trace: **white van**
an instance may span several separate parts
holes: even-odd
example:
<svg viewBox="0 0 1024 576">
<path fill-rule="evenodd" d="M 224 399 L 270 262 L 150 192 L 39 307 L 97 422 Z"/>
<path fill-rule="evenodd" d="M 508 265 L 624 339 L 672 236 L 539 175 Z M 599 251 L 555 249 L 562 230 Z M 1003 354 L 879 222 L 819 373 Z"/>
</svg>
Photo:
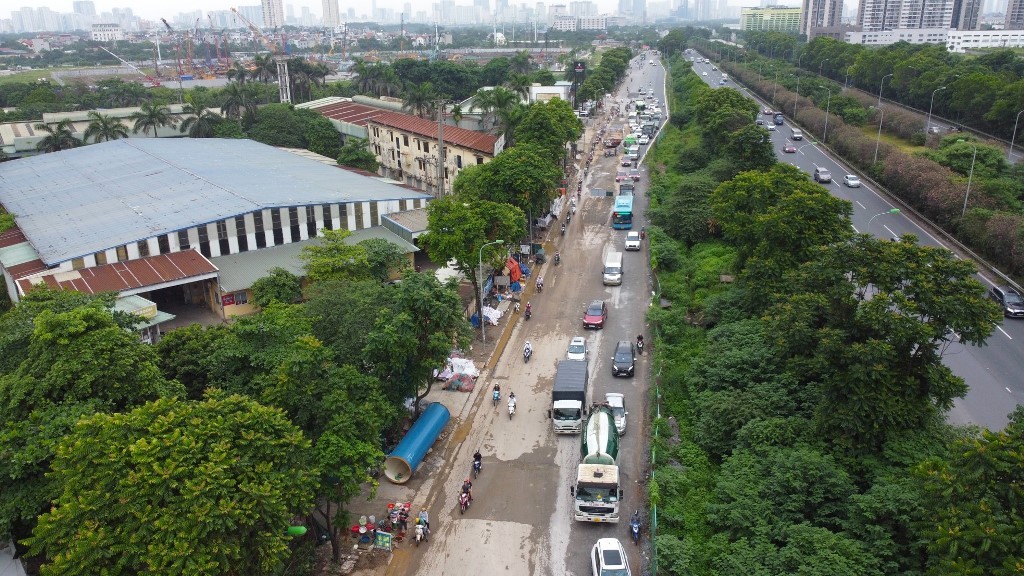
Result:
<svg viewBox="0 0 1024 576">
<path fill-rule="evenodd" d="M 627 151 L 627 155 L 630 159 L 635 160 L 639 160 L 639 145 L 636 145 L 629 147 Z"/>
<path fill-rule="evenodd" d="M 603 271 L 603 285 L 622 285 L 622 270 L 623 255 L 621 252 L 611 251 L 606 255 Z"/>
<path fill-rule="evenodd" d="M 802 130 L 794 128 L 792 129 L 791 130 L 791 139 L 794 140 L 802 140 L 803 138 Z"/>
</svg>

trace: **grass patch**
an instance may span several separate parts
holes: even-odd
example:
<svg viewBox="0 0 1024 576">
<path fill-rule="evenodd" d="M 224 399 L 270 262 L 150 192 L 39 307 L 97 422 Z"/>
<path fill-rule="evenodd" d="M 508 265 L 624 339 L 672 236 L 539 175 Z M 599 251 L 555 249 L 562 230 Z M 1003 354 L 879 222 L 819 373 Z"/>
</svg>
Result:
<svg viewBox="0 0 1024 576">
<path fill-rule="evenodd" d="M 0 76 L 0 84 L 23 83 L 34 83 L 41 79 L 52 80 L 51 75 L 54 69 L 42 69 L 19 72 L 10 75 Z"/>
<path fill-rule="evenodd" d="M 925 146 L 917 146 L 912 144 L 906 140 L 894 135 L 887 133 L 883 130 L 879 139 L 883 142 L 895 147 L 907 154 L 916 154 L 929 149 Z M 865 134 L 873 139 L 878 137 L 878 129 L 877 125 L 872 126 L 861 126 L 860 130 Z"/>
</svg>

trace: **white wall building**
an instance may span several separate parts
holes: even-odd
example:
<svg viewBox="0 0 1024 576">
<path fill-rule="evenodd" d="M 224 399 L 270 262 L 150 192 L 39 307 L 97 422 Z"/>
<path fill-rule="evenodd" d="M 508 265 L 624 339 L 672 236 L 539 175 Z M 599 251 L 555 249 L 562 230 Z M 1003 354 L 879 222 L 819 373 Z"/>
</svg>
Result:
<svg viewBox="0 0 1024 576">
<path fill-rule="evenodd" d="M 101 24 L 92 24 L 91 36 L 91 40 L 104 42 L 111 41 L 125 40 L 125 35 L 119 24 Z"/>
<path fill-rule="evenodd" d="M 845 39 L 847 43 L 874 46 L 884 46 L 903 41 L 913 44 L 944 44 L 949 52 L 963 53 L 973 49 L 986 48 L 1024 48 L 1024 30 L 959 30 L 948 28 L 929 28 L 927 29 L 902 29 L 879 31 L 846 32 Z"/>
<path fill-rule="evenodd" d="M 285 23 L 285 19 L 282 0 L 262 0 L 262 16 L 264 27 L 271 29 L 279 28 L 283 27 Z"/>
<path fill-rule="evenodd" d="M 593 17 L 582 17 L 578 19 L 577 30 L 607 30 L 608 26 L 608 18 L 603 16 L 595 16 Z"/>
</svg>

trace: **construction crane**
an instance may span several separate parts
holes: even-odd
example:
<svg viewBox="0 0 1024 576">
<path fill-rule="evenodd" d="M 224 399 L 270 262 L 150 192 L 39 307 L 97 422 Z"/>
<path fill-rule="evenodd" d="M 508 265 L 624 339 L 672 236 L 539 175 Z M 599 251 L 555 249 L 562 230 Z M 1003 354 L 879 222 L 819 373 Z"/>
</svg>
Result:
<svg viewBox="0 0 1024 576">
<path fill-rule="evenodd" d="M 281 47 L 279 46 L 269 38 L 254 24 L 234 7 L 230 9 L 270 51 L 277 66 L 278 79 L 280 102 L 285 103 L 291 103 L 290 78 L 288 70 L 288 60 L 287 56 L 283 55 Z M 287 41 L 282 33 L 282 39 L 286 44 Z"/>
<path fill-rule="evenodd" d="M 153 87 L 158 87 L 162 85 L 157 79 L 144 72 L 129 62 L 104 47 L 99 47 L 104 51 L 114 57 L 123 64 L 140 74 L 146 77 Z"/>
<path fill-rule="evenodd" d="M 180 82 L 183 73 L 180 50 L 181 47 L 180 40 L 169 23 L 163 18 L 160 19 L 174 39 L 175 43 L 176 63 L 179 81 Z"/>
</svg>

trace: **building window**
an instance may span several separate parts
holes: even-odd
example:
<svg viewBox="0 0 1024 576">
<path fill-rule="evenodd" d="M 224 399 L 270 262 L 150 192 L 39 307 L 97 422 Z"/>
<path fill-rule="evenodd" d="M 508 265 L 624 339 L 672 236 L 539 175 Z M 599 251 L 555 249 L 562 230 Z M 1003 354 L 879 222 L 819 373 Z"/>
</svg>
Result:
<svg viewBox="0 0 1024 576">
<path fill-rule="evenodd" d="M 158 249 L 160 254 L 167 254 L 171 252 L 169 242 L 169 235 L 162 235 L 158 237 Z"/>
<path fill-rule="evenodd" d="M 461 169 L 462 167 L 462 157 L 461 155 L 457 155 L 456 157 L 456 161 L 457 167 Z"/>
<path fill-rule="evenodd" d="M 247 291 L 242 291 L 234 294 L 234 301 L 235 305 L 247 304 L 248 301 L 247 296 L 248 295 Z"/>
<path fill-rule="evenodd" d="M 266 248 L 266 241 L 265 228 L 262 211 L 257 211 L 253 213 L 255 237 L 257 249 Z"/>
<path fill-rule="evenodd" d="M 100 251 L 102 252 L 98 252 L 94 255 L 97 265 L 103 265 L 107 264 L 107 260 L 105 251 Z"/>
<path fill-rule="evenodd" d="M 123 245 L 116 248 L 117 261 L 127 261 L 128 259 L 127 246 Z"/>
<path fill-rule="evenodd" d="M 228 238 L 228 235 L 226 221 L 222 220 L 216 222 L 217 239 L 223 240 Z"/>
<path fill-rule="evenodd" d="M 375 201 L 370 203 L 371 215 L 371 220 L 370 225 L 375 226 L 379 224 L 379 208 L 378 203 Z"/>
<path fill-rule="evenodd" d="M 85 268 L 84 258 L 74 258 L 71 262 L 73 270 L 79 270 Z"/>
<path fill-rule="evenodd" d="M 147 241 L 144 240 L 137 242 L 137 247 L 141 258 L 142 257 L 146 257 L 150 256 L 149 247 Z"/>
<path fill-rule="evenodd" d="M 340 230 L 347 230 L 348 228 L 347 204 L 340 204 L 339 208 Z"/>
<path fill-rule="evenodd" d="M 323 224 L 325 229 L 329 230 L 333 230 L 333 220 L 331 216 L 331 204 L 325 204 L 322 206 L 323 218 Z"/>
<path fill-rule="evenodd" d="M 208 225 L 201 225 L 198 229 L 199 248 L 201 253 L 208 258 L 213 256 L 210 249 L 208 227 Z"/>
<path fill-rule="evenodd" d="M 189 242 L 187 230 L 179 230 L 178 235 L 179 249 L 183 251 L 190 249 L 190 244 Z"/>
<path fill-rule="evenodd" d="M 307 238 L 315 238 L 317 235 L 316 225 L 315 206 L 306 206 L 305 209 L 306 222 Z"/>
<path fill-rule="evenodd" d="M 429 143 L 427 142 L 423 142 L 423 152 L 425 153 L 429 153 L 430 149 L 429 148 Z"/>
<path fill-rule="evenodd" d="M 476 156 L 476 164 L 479 165 L 483 164 L 484 162 L 484 158 L 481 156 Z"/>
<path fill-rule="evenodd" d="M 402 136 L 403 144 L 407 147 L 409 146 L 409 142 L 408 135 L 404 135 Z"/>
<path fill-rule="evenodd" d="M 235 233 L 238 245 L 238 251 L 239 253 L 248 251 L 248 239 L 246 233 L 244 216 L 235 216 Z"/>
</svg>

